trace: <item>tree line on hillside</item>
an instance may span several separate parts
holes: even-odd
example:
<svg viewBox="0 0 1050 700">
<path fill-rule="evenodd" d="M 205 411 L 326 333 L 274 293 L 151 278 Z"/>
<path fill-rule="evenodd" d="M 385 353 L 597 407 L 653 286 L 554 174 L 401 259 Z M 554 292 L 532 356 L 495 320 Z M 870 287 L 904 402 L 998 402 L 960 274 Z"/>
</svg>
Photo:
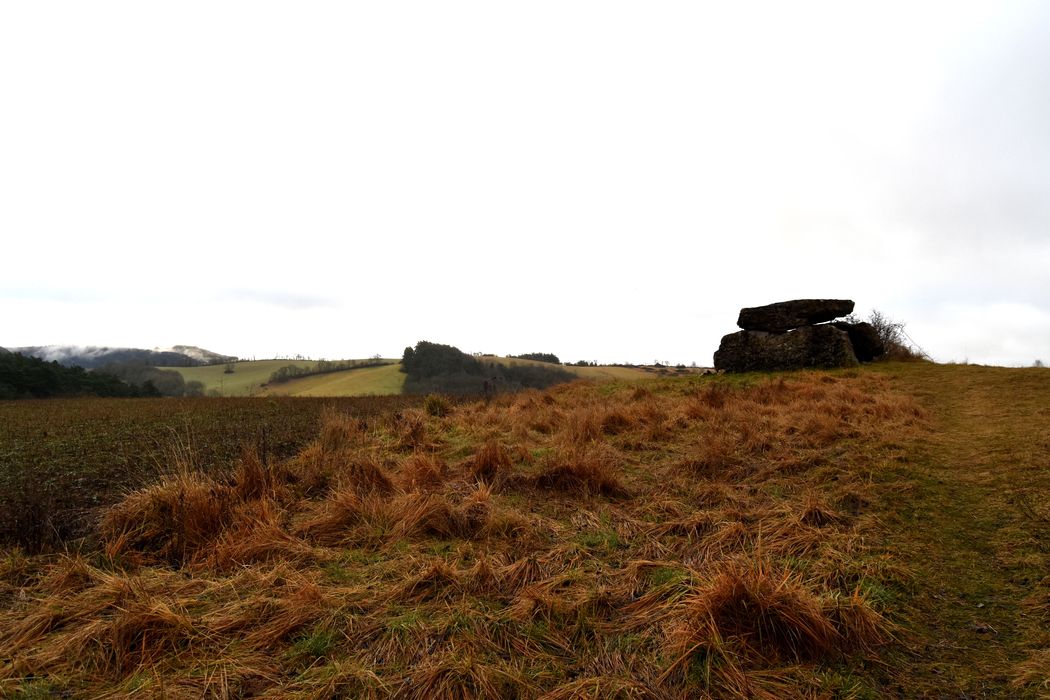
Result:
<svg viewBox="0 0 1050 700">
<path fill-rule="evenodd" d="M 333 361 L 320 360 L 312 367 L 307 367 L 296 365 L 283 366 L 271 374 L 268 383 L 282 383 L 297 378 L 348 370 L 380 366 L 386 364 L 390 364 L 388 361 L 376 358 L 365 360 Z"/>
<path fill-rule="evenodd" d="M 161 396 L 204 396 L 205 388 L 202 382 L 194 380 L 186 381 L 182 375 L 176 370 L 167 370 L 149 365 L 142 361 L 130 361 L 119 363 L 112 363 L 105 365 L 94 371 L 106 373 L 117 377 L 122 381 L 133 386 L 153 386 Z"/>
<path fill-rule="evenodd" d="M 147 381 L 140 384 L 128 384 L 113 374 L 102 371 L 89 371 L 79 366 L 69 367 L 60 364 L 5 351 L 0 354 L 0 399 L 50 398 L 86 396 L 111 397 L 154 397 L 162 395 L 157 387 Z"/>
<path fill-rule="evenodd" d="M 109 364 L 139 363 L 164 367 L 190 367 L 213 364 L 220 364 L 237 358 L 223 355 L 191 346 L 177 346 L 168 350 L 151 350 L 139 348 L 116 348 L 92 346 L 28 346 L 11 349 L 25 356 L 37 357 L 49 361 L 56 361 L 65 366 L 78 366 L 88 369 L 96 369 Z"/>
<path fill-rule="evenodd" d="M 413 347 L 406 347 L 402 359 L 401 370 L 408 375 L 404 387 L 405 393 L 423 394 L 428 393 L 487 393 L 518 390 L 524 388 L 542 388 L 576 379 L 575 375 L 559 367 L 547 367 L 535 365 L 506 365 L 496 362 L 484 361 L 465 353 L 453 346 L 420 341 Z"/>
<path fill-rule="evenodd" d="M 527 353 L 520 355 L 514 355 L 508 356 L 512 359 L 521 359 L 560 365 L 561 362 L 557 355 L 550 353 L 540 353 Z"/>
</svg>

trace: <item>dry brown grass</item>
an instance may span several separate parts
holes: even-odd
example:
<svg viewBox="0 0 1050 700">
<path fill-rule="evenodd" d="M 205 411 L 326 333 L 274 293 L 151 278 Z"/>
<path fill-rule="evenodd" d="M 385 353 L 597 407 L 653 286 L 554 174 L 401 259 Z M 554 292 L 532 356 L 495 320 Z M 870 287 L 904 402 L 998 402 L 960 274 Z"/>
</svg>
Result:
<svg viewBox="0 0 1050 700">
<path fill-rule="evenodd" d="M 511 459 L 505 448 L 497 440 L 489 439 L 474 456 L 470 464 L 470 473 L 475 480 L 493 483 L 508 471 L 512 465 Z"/>
<path fill-rule="evenodd" d="M 637 680 L 604 676 L 578 679 L 565 684 L 541 696 L 542 700 L 658 700 L 666 696 L 657 689 Z"/>
<path fill-rule="evenodd" d="M 822 600 L 792 572 L 778 569 L 766 560 L 727 563 L 714 578 L 694 592 L 685 602 L 685 619 L 671 635 L 672 647 L 679 654 L 677 664 L 702 650 L 710 654 L 730 643 L 740 658 L 774 662 L 830 659 L 860 648 L 868 649 L 886 640 L 886 624 L 859 595 Z"/>
<path fill-rule="evenodd" d="M 404 450 L 422 450 L 430 447 L 430 439 L 428 427 L 428 417 L 425 411 L 414 409 L 408 409 L 395 416 L 393 423 L 396 435 L 398 448 Z"/>
<path fill-rule="evenodd" d="M 210 544 L 221 534 L 231 518 L 233 495 L 230 488 L 198 472 L 181 472 L 163 479 L 154 485 L 133 493 L 107 511 L 100 524 L 100 532 L 104 540 L 111 544 L 112 554 L 120 554 L 123 549 L 145 554 L 157 559 L 178 564 L 188 562 L 203 548 Z"/>
<path fill-rule="evenodd" d="M 390 494 L 396 489 L 394 480 L 375 455 L 350 455 L 342 466 L 336 479 L 337 488 L 351 489 L 362 495 L 371 493 L 384 494 Z"/>
<path fill-rule="evenodd" d="M 1050 697 L 1050 648 L 1045 648 L 1031 653 L 1028 658 L 1023 661 L 1016 667 L 1011 686 L 1017 690 L 1027 689 L 1043 697 Z"/>
<path fill-rule="evenodd" d="M 287 485 L 291 478 L 283 464 L 264 463 L 256 450 L 244 448 L 233 473 L 233 497 L 239 501 L 268 498 L 275 500 L 285 500 L 289 497 Z"/>
<path fill-rule="evenodd" d="M 892 628 L 858 591 L 864 532 L 877 525 L 862 516 L 870 493 L 870 457 L 904 432 L 922 429 L 923 413 L 879 377 L 804 375 L 740 386 L 695 378 L 601 390 L 586 383 L 457 405 L 455 411 L 406 411 L 370 422 L 334 413 L 325 416 L 317 440 L 286 462 L 266 462 L 249 450 L 227 478 L 204 476 L 187 465 L 107 510 L 100 523 L 102 552 L 33 564 L 13 553 L 0 570 L 0 601 L 0 691 L 32 685 L 39 677 L 76 692 L 184 696 L 506 698 L 776 697 L 796 686 L 822 689 L 821 670 L 854 654 L 874 656 Z"/>
<path fill-rule="evenodd" d="M 546 462 L 541 471 L 534 476 L 534 483 L 539 489 L 553 490 L 575 496 L 590 496 L 599 495 L 617 498 L 625 498 L 629 496 L 629 491 L 618 476 L 615 462 L 616 456 L 613 451 L 601 447 L 573 446 L 558 450 L 547 457 Z"/>
<path fill-rule="evenodd" d="M 399 471 L 401 488 L 407 491 L 418 490 L 428 491 L 439 490 L 443 484 L 448 472 L 448 465 L 435 454 L 416 452 L 411 455 L 403 462 Z"/>
<path fill-rule="evenodd" d="M 360 525 L 373 526 L 380 526 L 385 523 L 389 526 L 391 519 L 385 507 L 385 503 L 380 497 L 372 495 L 361 496 L 355 488 L 349 487 L 336 490 L 325 500 L 315 506 L 309 516 L 299 522 L 295 530 L 296 534 L 321 544 L 334 545 L 350 540 L 355 529 Z"/>
<path fill-rule="evenodd" d="M 232 525 L 225 530 L 203 554 L 197 558 L 199 565 L 209 568 L 222 569 L 273 561 L 283 561 L 300 563 L 312 560 L 314 551 L 307 543 L 287 531 L 290 515 L 272 500 L 259 500 L 244 504 L 236 509 Z"/>
</svg>

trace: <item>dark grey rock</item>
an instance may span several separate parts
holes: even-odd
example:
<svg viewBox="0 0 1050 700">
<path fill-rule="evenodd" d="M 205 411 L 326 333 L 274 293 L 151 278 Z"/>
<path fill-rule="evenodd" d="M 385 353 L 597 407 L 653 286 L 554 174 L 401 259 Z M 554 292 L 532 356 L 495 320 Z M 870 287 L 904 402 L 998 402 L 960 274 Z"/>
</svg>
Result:
<svg viewBox="0 0 1050 700">
<path fill-rule="evenodd" d="M 740 312 L 737 325 L 746 330 L 782 333 L 793 329 L 834 320 L 852 313 L 855 303 L 851 300 L 823 299 L 801 299 L 775 303 L 759 307 L 743 308 Z"/>
<path fill-rule="evenodd" d="M 724 336 L 714 356 L 715 369 L 731 372 L 792 370 L 806 368 L 829 368 L 854 366 L 858 364 L 848 333 L 831 325 L 806 326 L 789 332 L 776 334 L 746 330 Z"/>
<path fill-rule="evenodd" d="M 875 328 L 867 322 L 850 323 L 844 322 L 836 322 L 832 325 L 848 334 L 851 343 L 858 360 L 862 362 L 869 362 L 881 356 L 886 352 L 883 342 Z"/>
</svg>

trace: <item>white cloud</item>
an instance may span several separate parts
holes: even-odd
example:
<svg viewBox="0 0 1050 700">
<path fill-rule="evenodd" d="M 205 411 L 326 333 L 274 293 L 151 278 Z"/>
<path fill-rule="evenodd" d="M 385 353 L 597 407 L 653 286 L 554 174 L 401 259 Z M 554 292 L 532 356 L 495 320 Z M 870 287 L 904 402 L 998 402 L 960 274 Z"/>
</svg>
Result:
<svg viewBox="0 0 1050 700">
<path fill-rule="evenodd" d="M 1029 366 L 1037 359 L 1047 362 L 1050 355 L 1050 311 L 1027 304 L 1008 303 L 968 304 L 947 304 L 936 310 L 937 314 L 921 319 L 923 332 L 928 339 L 924 343 L 932 347 L 950 342 L 954 347 L 954 354 L 934 351 L 936 360 L 1012 366 Z"/>
<path fill-rule="evenodd" d="M 1021 364 L 1039 351 L 1040 335 L 997 327 L 1010 342 L 977 345 L 970 336 L 990 304 L 1047 307 L 1050 141 L 1044 126 L 1050 116 L 1050 14 L 1041 3 L 886 3 L 866 8 L 838 3 L 666 4 L 647 8 L 625 3 L 422 3 L 375 5 L 190 2 L 168 7 L 129 2 L 0 7 L 0 90 L 11 107 L 0 113 L 0 223 L 5 253 L 3 344 L 193 344 L 232 354 L 298 353 L 333 357 L 395 352 L 421 338 L 498 352 L 551 351 L 569 359 L 708 361 L 722 334 L 733 331 L 737 308 L 798 296 L 845 296 L 904 320 L 934 355 Z"/>
</svg>

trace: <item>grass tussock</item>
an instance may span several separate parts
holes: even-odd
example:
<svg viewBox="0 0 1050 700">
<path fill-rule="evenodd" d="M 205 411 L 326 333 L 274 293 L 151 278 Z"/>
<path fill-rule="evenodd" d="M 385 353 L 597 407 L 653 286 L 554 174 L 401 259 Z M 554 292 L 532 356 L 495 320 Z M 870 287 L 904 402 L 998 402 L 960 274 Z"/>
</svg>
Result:
<svg viewBox="0 0 1050 700">
<path fill-rule="evenodd" d="M 372 670 L 359 662 L 338 660 L 325 664 L 314 664 L 301 673 L 297 679 L 284 688 L 280 694 L 283 697 L 299 699 L 326 698 L 353 698 L 363 700 L 377 700 L 391 696 L 392 688 Z"/>
<path fill-rule="evenodd" d="M 542 695 L 542 700 L 657 700 L 665 696 L 657 689 L 652 687 L 645 683 L 627 678 L 620 678 L 605 676 L 598 676 L 579 679 L 566 683 L 551 691 Z"/>
<path fill-rule="evenodd" d="M 435 454 L 415 452 L 403 461 L 399 473 L 399 482 L 402 489 L 408 491 L 428 491 L 439 490 L 444 483 L 448 472 L 448 465 Z"/>
<path fill-rule="evenodd" d="M 767 563 L 728 565 L 707 585 L 697 591 L 687 602 L 688 622 L 676 633 L 681 637 L 675 644 L 687 653 L 693 653 L 700 648 L 709 648 L 726 640 L 737 642 L 746 652 L 765 659 L 778 660 L 809 660 L 823 658 L 835 650 L 838 635 L 834 627 L 825 615 L 818 599 L 790 573 L 773 571 Z"/>
<path fill-rule="evenodd" d="M 857 564 L 875 522 L 864 517 L 871 502 L 870 457 L 909 430 L 922 430 L 923 414 L 876 377 L 802 376 L 747 385 L 689 377 L 637 386 L 575 384 L 451 406 L 435 397 L 420 410 L 406 409 L 366 421 L 337 412 L 324 415 L 317 438 L 287 461 L 245 451 L 228 473 L 204 474 L 187 464 L 106 510 L 97 527 L 102 550 L 45 562 L 11 551 L 0 566 L 0 690 L 31 688 L 44 677 L 60 692 L 208 697 L 542 698 L 778 697 L 790 679 L 818 688 L 820 669 L 854 654 L 874 656 L 892 639 L 891 626 L 860 591 L 887 570 Z"/>
<path fill-rule="evenodd" d="M 782 664 L 830 662 L 860 651 L 870 653 L 889 639 L 889 625 L 858 593 L 844 597 L 816 593 L 795 574 L 762 561 L 735 562 L 723 567 L 715 577 L 684 599 L 682 616 L 669 635 L 669 648 L 675 659 L 665 673 L 664 679 L 700 663 L 709 682 L 734 694 L 744 695 L 761 692 L 747 681 L 750 670 Z"/>
<path fill-rule="evenodd" d="M 430 449 L 430 438 L 426 411 L 414 409 L 408 409 L 394 416 L 393 426 L 396 436 L 398 449 L 410 451 Z"/>
<path fill-rule="evenodd" d="M 151 666 L 164 656 L 177 653 L 185 646 L 193 631 L 192 621 L 184 611 L 162 600 L 132 600 L 119 608 L 105 630 L 105 634 L 94 637 L 99 645 L 99 656 L 104 666 L 116 674 L 123 675 L 141 666 Z"/>
<path fill-rule="evenodd" d="M 355 528 L 361 525 L 375 527 L 385 524 L 389 527 L 392 518 L 386 510 L 384 500 L 374 495 L 361 495 L 355 488 L 337 489 L 325 500 L 314 507 L 313 512 L 297 524 L 295 534 L 320 544 L 335 545 L 348 540 Z"/>
<path fill-rule="evenodd" d="M 321 427 L 315 445 L 323 452 L 329 454 L 338 453 L 356 447 L 368 441 L 368 428 L 367 423 L 360 419 L 347 414 L 329 410 L 324 412 L 321 417 Z"/>
<path fill-rule="evenodd" d="M 244 448 L 235 469 L 233 479 L 232 497 L 237 501 L 244 501 L 262 499 L 285 500 L 289 498 L 288 487 L 291 477 L 283 465 L 264 462 L 257 450 Z"/>
<path fill-rule="evenodd" d="M 313 559 L 313 551 L 310 545 L 287 531 L 288 514 L 278 505 L 270 500 L 261 500 L 239 507 L 234 517 L 234 524 L 221 534 L 200 560 L 204 566 L 217 569 L 228 569 L 234 567 L 276 561 L 302 563 Z"/>
<path fill-rule="evenodd" d="M 186 563 L 218 537 L 230 521 L 234 496 L 230 488 L 199 472 L 181 472 L 165 478 L 156 484 L 133 493 L 107 511 L 100 524 L 100 533 L 104 540 L 111 545 L 111 555 L 134 552 L 175 564 Z"/>
<path fill-rule="evenodd" d="M 356 455 L 346 461 L 337 478 L 340 488 L 349 488 L 362 495 L 371 493 L 375 493 L 384 495 L 392 493 L 395 489 L 394 480 L 374 455 Z"/>
<path fill-rule="evenodd" d="M 1011 683 L 1012 687 L 1018 690 L 1024 689 L 1035 693 L 1039 696 L 1050 696 L 1050 647 L 1032 652 L 1029 656 L 1014 669 L 1014 676 Z"/>
<path fill-rule="evenodd" d="M 497 440 L 491 439 L 486 441 L 479 451 L 475 454 L 470 464 L 470 474 L 476 480 L 491 483 L 495 482 L 511 468 L 512 462 L 507 450 Z"/>
<path fill-rule="evenodd" d="M 630 496 L 630 492 L 617 475 L 614 461 L 615 457 L 610 451 L 598 448 L 580 447 L 573 447 L 556 452 L 549 456 L 541 471 L 535 475 L 533 482 L 537 488 L 562 492 L 571 495 L 588 497 L 598 495 L 616 498 L 626 498 Z"/>
<path fill-rule="evenodd" d="M 488 664 L 467 654 L 454 654 L 424 665 L 410 674 L 402 690 L 394 693 L 393 697 L 408 700 L 429 700 L 433 698 L 445 700 L 472 700 L 520 697 L 529 688 L 519 671 L 505 666 Z"/>
</svg>

